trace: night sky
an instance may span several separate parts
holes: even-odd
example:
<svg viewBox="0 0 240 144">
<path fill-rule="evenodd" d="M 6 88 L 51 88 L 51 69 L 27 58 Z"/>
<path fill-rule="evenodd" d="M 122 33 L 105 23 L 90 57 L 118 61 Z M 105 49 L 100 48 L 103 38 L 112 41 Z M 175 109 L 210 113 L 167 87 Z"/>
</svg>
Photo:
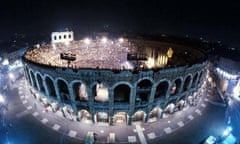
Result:
<svg viewBox="0 0 240 144">
<path fill-rule="evenodd" d="M 50 1 L 44 0 L 26 0 L 18 1 L 8 0 L 7 3 L 1 3 L 0 8 L 0 14 L 1 20 L 0 24 L 1 38 L 6 38 L 14 32 L 35 33 L 57 31 L 62 30 L 67 27 L 79 33 L 84 33 L 96 31 L 100 31 L 106 29 L 118 32 L 129 32 L 152 33 L 162 33 L 183 36 L 187 35 L 198 38 L 202 37 L 209 40 L 220 40 L 234 46 L 240 46 L 239 38 L 240 30 L 240 4 L 236 1 L 211 1 L 211 2 L 203 0 L 197 2 L 193 0 L 188 2 L 180 0 L 176 1 L 166 0 L 163 1 L 159 0 L 84 0 L 74 1 L 54 0 Z"/>
</svg>

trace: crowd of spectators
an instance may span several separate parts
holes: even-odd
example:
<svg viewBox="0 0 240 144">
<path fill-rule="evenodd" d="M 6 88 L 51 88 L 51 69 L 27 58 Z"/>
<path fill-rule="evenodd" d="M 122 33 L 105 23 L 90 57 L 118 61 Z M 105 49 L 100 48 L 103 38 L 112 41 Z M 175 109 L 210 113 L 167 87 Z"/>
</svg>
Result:
<svg viewBox="0 0 240 144">
<path fill-rule="evenodd" d="M 41 64 L 54 66 L 59 67 L 70 67 L 78 69 L 79 68 L 88 68 L 111 69 L 123 69 L 123 68 L 127 69 L 127 66 L 123 65 L 126 63 L 127 59 L 127 55 L 130 51 L 130 49 L 128 46 L 127 42 L 123 42 L 108 40 L 109 41 L 103 43 L 102 41 L 98 40 L 92 40 L 91 43 L 87 44 L 82 40 L 78 41 L 73 41 L 67 44 L 62 43 L 58 43 L 46 45 L 38 48 L 34 48 L 26 52 L 25 57 L 27 59 Z M 69 53 L 76 54 L 76 59 L 75 61 L 71 61 L 69 65 L 68 60 L 64 60 L 60 58 L 60 53 Z M 134 49 L 135 48 L 131 48 L 133 51 Z"/>
</svg>

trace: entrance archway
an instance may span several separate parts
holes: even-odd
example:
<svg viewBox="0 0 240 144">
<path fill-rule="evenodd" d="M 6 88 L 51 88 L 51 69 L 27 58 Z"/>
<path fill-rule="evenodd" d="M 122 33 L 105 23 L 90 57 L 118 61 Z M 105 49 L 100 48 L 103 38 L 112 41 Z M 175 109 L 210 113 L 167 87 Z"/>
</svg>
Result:
<svg viewBox="0 0 240 144">
<path fill-rule="evenodd" d="M 94 101 L 97 102 L 108 102 L 109 98 L 109 94 L 107 86 L 106 87 L 103 83 L 99 82 L 99 83 L 94 86 L 93 86 L 92 90 L 94 97 Z"/>
<path fill-rule="evenodd" d="M 132 117 L 132 121 L 135 122 L 144 122 L 144 121 L 146 117 L 146 113 L 143 111 L 137 111 L 137 113 L 136 111 Z"/>
<path fill-rule="evenodd" d="M 80 122 L 87 123 L 92 123 L 92 118 L 90 113 L 86 110 L 81 110 L 79 111 L 78 112 L 78 118 Z"/>
<path fill-rule="evenodd" d="M 161 118 L 161 114 L 163 111 L 160 107 L 156 107 L 153 109 L 152 110 L 149 115 L 149 122 L 157 121 L 157 119 Z"/>
<path fill-rule="evenodd" d="M 83 84 L 79 82 L 73 84 L 73 89 L 76 102 L 77 101 L 87 101 L 88 100 L 88 96 L 87 92 L 86 85 Z"/>
<path fill-rule="evenodd" d="M 109 123 L 109 117 L 107 113 L 105 112 L 99 112 L 95 114 L 96 120 L 96 122 L 101 123 Z"/>
<path fill-rule="evenodd" d="M 127 123 L 128 115 L 126 112 L 120 112 L 116 113 L 113 117 L 113 123 L 116 124 L 126 124 Z"/>
</svg>

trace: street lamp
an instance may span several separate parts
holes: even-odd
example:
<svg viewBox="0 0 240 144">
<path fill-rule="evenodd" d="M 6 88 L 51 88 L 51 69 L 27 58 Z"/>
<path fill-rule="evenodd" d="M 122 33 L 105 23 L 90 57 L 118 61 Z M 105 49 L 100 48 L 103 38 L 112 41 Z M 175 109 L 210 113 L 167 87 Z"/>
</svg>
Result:
<svg viewBox="0 0 240 144">
<path fill-rule="evenodd" d="M 88 45 L 89 45 L 91 41 L 90 40 L 89 38 L 85 38 L 84 41 L 85 44 Z"/>
</svg>

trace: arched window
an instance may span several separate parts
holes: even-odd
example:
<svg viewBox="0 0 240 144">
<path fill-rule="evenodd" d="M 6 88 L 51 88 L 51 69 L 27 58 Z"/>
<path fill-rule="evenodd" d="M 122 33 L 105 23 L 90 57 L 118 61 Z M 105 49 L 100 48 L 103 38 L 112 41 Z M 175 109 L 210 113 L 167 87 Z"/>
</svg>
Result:
<svg viewBox="0 0 240 144">
<path fill-rule="evenodd" d="M 115 86 L 114 93 L 114 102 L 122 102 L 129 103 L 130 97 L 130 87 L 128 85 L 124 84 L 122 84 L 118 85 L 116 88 Z"/>
<path fill-rule="evenodd" d="M 192 85 L 191 87 L 194 88 L 196 85 L 198 74 L 199 73 L 196 73 L 193 78 Z"/>
<path fill-rule="evenodd" d="M 45 78 L 47 88 L 49 93 L 49 96 L 56 97 L 56 94 L 53 82 L 48 76 Z"/>
<path fill-rule="evenodd" d="M 93 96 L 94 94 L 94 101 L 97 102 L 107 102 L 109 99 L 109 95 L 108 88 L 102 83 L 101 82 L 97 83 L 97 84 L 93 86 L 92 91 Z"/>
<path fill-rule="evenodd" d="M 37 73 L 37 76 L 36 74 L 37 78 L 38 84 L 41 92 L 45 93 L 45 89 L 43 83 L 42 76 L 41 78 L 40 74 Z"/>
<path fill-rule="evenodd" d="M 187 91 L 191 80 L 191 76 L 190 75 L 188 76 L 187 77 L 184 82 L 183 89 L 183 91 Z"/>
<path fill-rule="evenodd" d="M 180 87 L 182 82 L 180 78 L 179 78 L 175 80 L 172 87 L 170 91 L 170 95 L 177 95 L 175 94 L 179 93 Z"/>
<path fill-rule="evenodd" d="M 69 93 L 68 88 L 66 82 L 62 80 L 58 80 L 57 84 L 58 82 L 59 93 L 61 97 L 61 99 L 66 100 L 70 100 L 69 97 Z"/>
<path fill-rule="evenodd" d="M 77 101 L 87 101 L 88 99 L 88 97 L 86 85 L 83 84 L 79 82 L 73 84 L 73 89 L 76 102 Z"/>
<path fill-rule="evenodd" d="M 165 97 L 169 86 L 167 81 L 162 81 L 164 82 L 159 83 L 156 89 L 155 95 L 155 99 L 158 98 L 162 97 L 163 99 Z"/>
<path fill-rule="evenodd" d="M 140 103 L 140 104 L 148 102 L 151 91 L 152 86 L 152 82 L 149 80 L 146 79 L 141 81 L 137 84 L 137 87 L 136 97 L 135 101 L 136 103 Z"/>
</svg>

